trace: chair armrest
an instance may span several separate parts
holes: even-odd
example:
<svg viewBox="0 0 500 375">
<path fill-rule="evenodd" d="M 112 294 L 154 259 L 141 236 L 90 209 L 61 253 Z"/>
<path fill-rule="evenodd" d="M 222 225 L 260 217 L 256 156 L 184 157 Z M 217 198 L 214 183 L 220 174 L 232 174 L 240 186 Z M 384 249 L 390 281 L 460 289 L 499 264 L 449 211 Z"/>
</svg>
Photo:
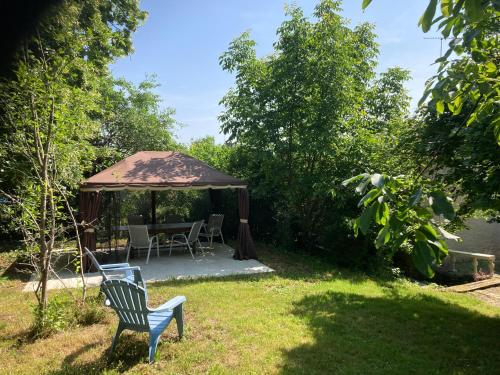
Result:
<svg viewBox="0 0 500 375">
<path fill-rule="evenodd" d="M 125 268 L 130 267 L 129 263 L 118 263 L 116 264 L 109 264 L 101 265 L 101 268 L 105 270 L 106 269 L 112 269 L 117 268 L 115 269 L 121 268 Z"/>
<path fill-rule="evenodd" d="M 156 312 L 172 310 L 176 307 L 186 302 L 186 297 L 184 296 L 176 296 L 162 305 L 157 308 L 153 309 L 149 309 L 149 312 Z"/>
<path fill-rule="evenodd" d="M 135 271 L 140 271 L 140 267 L 138 266 L 129 266 L 125 267 L 121 267 L 105 269 L 105 271 L 126 271 L 130 270 Z"/>
<path fill-rule="evenodd" d="M 180 233 L 175 233 L 177 234 L 173 234 L 171 237 L 171 240 L 174 240 L 176 238 L 188 238 L 184 235 L 186 234 Z"/>
</svg>

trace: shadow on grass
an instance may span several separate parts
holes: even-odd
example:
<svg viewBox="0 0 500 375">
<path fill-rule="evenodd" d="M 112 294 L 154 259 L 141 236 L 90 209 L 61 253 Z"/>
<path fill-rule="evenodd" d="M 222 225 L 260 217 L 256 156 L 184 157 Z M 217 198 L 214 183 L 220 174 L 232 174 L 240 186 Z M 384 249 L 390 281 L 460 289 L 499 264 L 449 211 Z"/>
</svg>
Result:
<svg viewBox="0 0 500 375">
<path fill-rule="evenodd" d="M 146 334 L 133 333 L 125 331 L 121 336 L 115 351 L 110 358 L 109 347 L 98 357 L 89 362 L 85 361 L 78 361 L 79 358 L 99 344 L 99 342 L 91 343 L 84 346 L 66 356 L 61 365 L 61 368 L 47 373 L 51 375 L 74 374 L 101 374 L 107 371 L 115 373 L 122 373 L 141 363 L 148 364 L 148 339 Z M 170 339 L 163 337 L 159 345 L 166 341 L 175 341 L 178 339 Z"/>
<path fill-rule="evenodd" d="M 9 259 L 3 259 L 2 264 L 3 262 L 4 269 L 2 273 L 1 271 L 0 277 L 7 280 L 26 282 L 29 281 L 33 272 L 33 267 L 28 264 L 23 260 L 17 259 L 15 258 L 11 260 Z"/>
<path fill-rule="evenodd" d="M 368 279 L 367 275 L 361 272 L 340 268 L 332 262 L 329 258 L 316 255 L 312 257 L 310 254 L 293 251 L 287 251 L 262 244 L 259 244 L 258 252 L 260 261 L 271 268 L 276 272 L 233 275 L 217 276 L 211 276 L 182 279 L 173 279 L 151 283 L 147 284 L 155 287 L 170 286 L 181 286 L 191 285 L 208 282 L 233 282 L 237 281 L 252 282 L 258 282 L 262 280 L 271 279 L 277 276 L 281 278 L 295 280 L 310 282 L 329 280 L 340 278 L 348 280 L 354 284 L 364 282 Z M 376 280 L 382 283 L 386 281 L 380 278 Z"/>
<path fill-rule="evenodd" d="M 313 337 L 312 344 L 305 344 L 284 352 L 284 364 L 281 372 L 288 374 L 314 374 L 337 373 L 347 374 L 380 373 L 416 373 L 420 374 L 439 373 L 491 373 L 500 367 L 500 358 L 498 354 L 498 335 L 500 331 L 500 318 L 487 317 L 476 312 L 448 303 L 430 295 L 402 296 L 390 291 L 385 296 L 373 298 L 360 295 L 331 292 L 319 295 L 305 297 L 295 305 L 292 313 L 305 320 L 309 324 Z"/>
</svg>

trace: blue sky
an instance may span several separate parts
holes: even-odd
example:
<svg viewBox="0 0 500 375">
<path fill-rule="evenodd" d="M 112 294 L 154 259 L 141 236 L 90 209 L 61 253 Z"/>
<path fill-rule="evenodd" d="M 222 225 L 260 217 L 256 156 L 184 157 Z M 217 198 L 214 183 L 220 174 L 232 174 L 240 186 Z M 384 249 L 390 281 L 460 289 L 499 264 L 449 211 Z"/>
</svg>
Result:
<svg viewBox="0 0 500 375">
<path fill-rule="evenodd" d="M 176 109 L 175 119 L 183 125 L 176 129 L 177 139 L 183 143 L 208 135 L 213 135 L 219 143 L 226 139 L 219 131 L 217 117 L 222 109 L 218 104 L 222 97 L 233 83 L 233 76 L 219 68 L 218 59 L 232 40 L 246 30 L 250 30 L 252 38 L 257 42 L 257 55 L 263 56 L 272 52 L 272 45 L 276 38 L 276 29 L 284 19 L 284 7 L 286 3 L 294 3 L 301 7 L 307 15 L 311 15 L 317 0 L 303 0 L 288 2 L 281 0 L 213 0 L 209 1 L 195 0 L 143 0 L 140 7 L 150 13 L 145 23 L 133 36 L 135 52 L 131 55 L 116 61 L 111 67 L 114 77 L 122 77 L 137 84 L 149 74 L 156 74 L 160 86 L 157 90 L 163 100 L 163 106 Z M 423 90 L 425 80 L 435 72 L 435 67 L 430 65 L 440 54 L 440 41 L 423 39 L 436 34 L 424 34 L 417 26 L 418 19 L 425 9 L 428 0 L 375 0 L 363 13 L 360 0 L 344 0 L 342 7 L 344 16 L 351 20 L 351 26 L 367 21 L 375 24 L 380 50 L 378 72 L 393 66 L 399 66 L 410 70 L 413 78 L 407 86 L 415 106 Z"/>
</svg>

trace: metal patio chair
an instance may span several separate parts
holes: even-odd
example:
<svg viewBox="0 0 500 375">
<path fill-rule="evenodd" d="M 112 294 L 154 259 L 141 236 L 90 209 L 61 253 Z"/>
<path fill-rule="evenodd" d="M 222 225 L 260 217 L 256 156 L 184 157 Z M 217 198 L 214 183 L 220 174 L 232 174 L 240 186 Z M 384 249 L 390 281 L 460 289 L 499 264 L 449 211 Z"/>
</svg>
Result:
<svg viewBox="0 0 500 375">
<path fill-rule="evenodd" d="M 207 224 L 203 226 L 204 231 L 198 235 L 207 239 L 210 239 L 210 243 L 209 248 L 213 248 L 212 244 L 214 236 L 221 237 L 222 243 L 224 245 L 224 240 L 222 232 L 222 226 L 224 215 L 222 214 L 211 214 Z"/>
<path fill-rule="evenodd" d="M 128 245 L 127 255 L 126 260 L 128 263 L 130 252 L 132 248 L 137 249 L 148 249 L 146 264 L 148 264 L 151 250 L 152 246 L 156 243 L 157 257 L 159 257 L 159 240 L 157 235 L 149 236 L 148 230 L 146 225 L 128 225 L 130 239 Z"/>
<path fill-rule="evenodd" d="M 170 246 L 169 257 L 171 254 L 174 243 L 177 246 L 186 246 L 194 260 L 193 248 L 196 248 L 197 244 L 201 249 L 201 244 L 198 237 L 204 222 L 205 221 L 201 220 L 193 223 L 190 230 L 188 237 L 184 233 L 180 233 L 172 235 L 170 241 Z"/>
<path fill-rule="evenodd" d="M 102 285 L 103 292 L 109 301 L 109 306 L 116 312 L 119 317 L 119 322 L 116 333 L 113 339 L 110 352 L 111 356 L 117 344 L 121 332 L 126 329 L 139 332 L 149 332 L 149 362 L 153 363 L 160 336 L 168 326 L 171 320 L 175 318 L 177 325 L 178 336 L 181 338 L 183 334 L 183 304 L 187 299 L 183 296 L 177 296 L 155 309 L 149 308 L 146 290 L 138 285 L 125 280 L 106 280 Z"/>
</svg>

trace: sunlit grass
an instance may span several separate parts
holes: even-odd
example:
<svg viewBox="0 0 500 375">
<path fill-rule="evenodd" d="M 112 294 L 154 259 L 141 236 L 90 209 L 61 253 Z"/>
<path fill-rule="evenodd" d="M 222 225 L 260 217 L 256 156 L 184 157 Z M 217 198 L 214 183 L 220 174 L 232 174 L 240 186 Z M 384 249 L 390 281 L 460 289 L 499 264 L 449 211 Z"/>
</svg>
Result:
<svg viewBox="0 0 500 375">
<path fill-rule="evenodd" d="M 175 295 L 184 294 L 188 300 L 185 306 L 185 338 L 178 342 L 174 325 L 169 327 L 162 338 L 156 363 L 152 365 L 147 364 L 147 338 L 144 334 L 124 333 L 112 361 L 108 363 L 108 350 L 116 325 L 116 319 L 110 310 L 108 315 L 110 323 L 74 328 L 34 342 L 25 341 L 25 333 L 31 324 L 30 303 L 34 302 L 33 295 L 20 293 L 22 282 L 9 278 L 0 283 L 1 310 L 0 315 L 0 355 L 2 362 L 0 373 L 119 373 L 128 371 L 132 373 L 215 373 L 219 374 L 276 373 L 318 374 L 331 373 L 352 374 L 385 373 L 464 373 L 494 372 L 500 364 L 496 342 L 500 326 L 500 311 L 470 297 L 421 288 L 406 282 L 373 279 L 362 274 L 339 270 L 319 258 L 283 252 L 260 245 L 259 253 L 265 263 L 279 271 L 272 275 L 236 277 L 150 284 L 148 288 L 152 306 L 156 305 Z M 90 294 L 98 293 L 95 287 Z"/>
</svg>

